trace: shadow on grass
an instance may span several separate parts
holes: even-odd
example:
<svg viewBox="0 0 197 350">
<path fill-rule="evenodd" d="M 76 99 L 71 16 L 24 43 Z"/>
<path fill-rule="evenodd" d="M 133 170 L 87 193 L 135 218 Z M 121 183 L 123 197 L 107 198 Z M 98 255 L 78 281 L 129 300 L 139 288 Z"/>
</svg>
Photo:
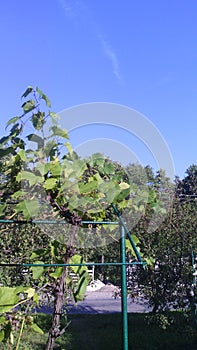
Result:
<svg viewBox="0 0 197 350">
<path fill-rule="evenodd" d="M 192 323 L 190 319 L 180 312 L 172 312 L 168 314 L 172 321 L 170 326 L 165 330 L 161 329 L 158 324 L 152 323 L 148 324 L 146 318 L 148 314 L 136 314 L 132 313 L 128 314 L 129 326 L 129 350 L 135 349 L 136 350 L 197 350 L 197 330 Z M 120 312 L 115 314 L 79 315 L 68 315 L 71 324 L 67 331 L 62 337 L 57 340 L 57 344 L 55 350 L 122 350 L 122 337 L 121 316 Z M 21 347 L 21 350 L 25 349 L 40 350 L 45 349 L 47 337 L 47 333 L 50 327 L 51 319 L 51 315 L 37 314 L 37 323 L 43 330 L 45 334 L 41 336 L 36 334 L 29 333 L 28 338 L 28 344 L 26 341 L 26 347 Z M 66 319 L 62 325 L 65 325 Z"/>
</svg>

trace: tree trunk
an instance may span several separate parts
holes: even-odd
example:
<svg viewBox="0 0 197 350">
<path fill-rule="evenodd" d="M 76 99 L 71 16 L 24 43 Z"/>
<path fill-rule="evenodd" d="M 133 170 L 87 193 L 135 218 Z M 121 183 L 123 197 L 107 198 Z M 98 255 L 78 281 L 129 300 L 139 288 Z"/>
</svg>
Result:
<svg viewBox="0 0 197 350">
<path fill-rule="evenodd" d="M 62 310 L 64 298 L 65 288 L 65 279 L 66 281 L 68 267 L 66 266 L 67 267 L 63 267 L 63 272 L 61 277 L 57 283 L 56 282 L 55 292 L 54 309 L 52 319 L 52 323 L 47 342 L 46 350 L 51 350 L 54 348 L 55 342 L 58 336 L 59 336 L 63 333 L 60 329 L 60 325 Z M 66 263 L 70 263 L 69 262 L 70 259 L 66 259 Z"/>
<path fill-rule="evenodd" d="M 65 328 L 61 330 L 60 328 L 61 324 L 60 325 L 61 321 L 62 309 L 64 300 L 65 288 L 65 283 L 68 272 L 68 266 L 64 266 L 62 274 L 60 278 L 56 283 L 54 289 L 54 309 L 52 319 L 52 324 L 50 329 L 46 347 L 45 350 L 53 350 L 57 337 L 61 336 L 65 331 L 66 327 Z M 77 224 L 73 227 L 73 231 L 70 237 L 70 243 L 67 247 L 66 253 L 64 261 L 64 264 L 69 264 L 71 258 L 75 253 L 75 249 L 73 248 L 74 240 L 77 230 Z"/>
</svg>

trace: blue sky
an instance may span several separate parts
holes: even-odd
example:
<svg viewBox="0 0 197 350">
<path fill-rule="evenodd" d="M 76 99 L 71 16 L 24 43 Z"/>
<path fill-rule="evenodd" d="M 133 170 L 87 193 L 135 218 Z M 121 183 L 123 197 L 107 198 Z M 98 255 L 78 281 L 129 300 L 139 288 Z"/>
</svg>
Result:
<svg viewBox="0 0 197 350">
<path fill-rule="evenodd" d="M 38 86 L 48 95 L 52 102 L 53 110 L 58 111 L 80 104 L 95 102 L 111 102 L 127 106 L 138 111 L 148 118 L 159 130 L 171 152 L 175 168 L 175 174 L 183 177 L 186 170 L 192 163 L 196 163 L 197 103 L 197 24 L 196 20 L 197 4 L 196 0 L 125 0 L 121 2 L 112 0 L 57 0 L 11 1 L 1 1 L 0 24 L 0 35 L 1 51 L 0 60 L 1 82 L 0 86 L 1 102 L 1 135 L 8 119 L 20 113 L 20 97 L 27 85 Z M 149 164 L 155 167 L 155 164 L 141 147 L 138 140 L 130 139 L 127 135 L 120 137 L 120 131 L 110 131 L 106 128 L 83 128 L 71 134 L 71 140 L 75 147 L 93 137 L 113 138 L 122 143 L 137 155 L 143 165 Z"/>
</svg>

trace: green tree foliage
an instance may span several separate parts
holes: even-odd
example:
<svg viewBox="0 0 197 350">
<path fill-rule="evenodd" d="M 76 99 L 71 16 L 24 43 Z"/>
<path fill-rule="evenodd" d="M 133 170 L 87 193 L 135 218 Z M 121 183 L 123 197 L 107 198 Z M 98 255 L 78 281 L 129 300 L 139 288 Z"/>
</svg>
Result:
<svg viewBox="0 0 197 350">
<path fill-rule="evenodd" d="M 140 241 L 140 246 L 142 253 L 151 260 L 145 271 L 140 270 L 132 271 L 135 273 L 130 275 L 130 286 L 133 293 L 134 289 L 136 293 L 144 295 L 155 312 L 162 311 L 171 308 L 183 308 L 188 307 L 192 308 L 194 300 L 193 295 L 194 291 L 192 271 L 192 261 L 191 263 L 192 250 L 196 254 L 197 240 L 196 236 L 197 226 L 196 216 L 197 208 L 195 184 L 196 183 L 195 166 L 192 166 L 187 172 L 188 175 L 182 180 L 176 180 L 175 196 L 171 207 L 168 211 L 168 214 L 155 231 L 150 233 L 148 229 L 152 209 L 147 205 L 146 212 L 136 226 L 133 231 Z M 161 173 L 155 176 L 155 178 L 151 185 L 157 192 L 163 196 L 171 190 L 172 186 L 167 178 L 160 179 Z M 188 194 L 188 187 L 190 191 Z"/>
<path fill-rule="evenodd" d="M 197 165 L 192 164 L 186 171 L 186 175 L 187 174 L 182 181 L 178 178 L 176 180 L 177 184 L 176 188 L 176 192 L 179 197 L 183 197 L 182 198 L 183 201 L 186 197 L 190 197 L 190 202 L 193 196 L 194 200 L 197 194 Z"/>
</svg>

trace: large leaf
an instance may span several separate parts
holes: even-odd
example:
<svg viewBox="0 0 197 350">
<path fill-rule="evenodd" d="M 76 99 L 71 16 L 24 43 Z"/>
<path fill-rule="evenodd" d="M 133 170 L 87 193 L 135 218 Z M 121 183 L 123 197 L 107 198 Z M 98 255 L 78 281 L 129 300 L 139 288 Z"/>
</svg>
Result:
<svg viewBox="0 0 197 350">
<path fill-rule="evenodd" d="M 0 316 L 0 324 L 2 324 L 6 321 L 6 317 L 4 316 Z"/>
<path fill-rule="evenodd" d="M 7 124 L 6 125 L 6 129 L 9 125 L 14 124 L 22 117 L 18 116 L 15 116 L 17 117 L 14 117 L 8 120 Z"/>
<path fill-rule="evenodd" d="M 51 103 L 47 96 L 37 87 L 36 86 L 36 91 L 45 102 L 47 106 L 47 107 L 51 107 Z"/>
<path fill-rule="evenodd" d="M 21 297 L 21 293 L 26 293 L 29 295 L 26 297 L 30 298 L 33 296 L 33 292 L 34 292 L 33 288 L 30 288 L 22 286 L 11 288 L 13 287 L 0 287 L 0 313 L 11 311 L 13 307 L 17 305 L 20 301 L 24 300 L 23 297 L 22 295 Z"/>
<path fill-rule="evenodd" d="M 33 266 L 29 269 L 31 270 L 33 275 L 33 279 L 39 279 L 42 275 L 45 269 L 44 270 L 44 266 Z M 34 264 L 44 264 L 44 262 L 39 260 L 37 261 L 35 261 Z"/>
<path fill-rule="evenodd" d="M 115 168 L 114 164 L 110 163 L 106 163 L 104 167 L 104 170 L 105 174 L 114 174 L 115 170 Z"/>
<path fill-rule="evenodd" d="M 35 108 L 35 104 L 34 100 L 28 100 L 27 102 L 23 103 L 22 107 L 25 114 L 31 111 Z"/>
<path fill-rule="evenodd" d="M 35 293 L 35 289 L 34 289 L 30 287 L 25 288 L 24 286 L 24 293 L 28 294 L 27 295 L 28 300 L 29 299 L 33 297 Z"/>
<path fill-rule="evenodd" d="M 87 286 L 88 285 L 90 281 L 90 277 L 87 271 L 87 266 L 70 266 L 71 270 L 77 275 L 79 276 L 76 287 L 73 294 L 74 296 L 75 302 L 82 301 L 84 298 Z M 80 255 L 76 254 L 70 260 L 70 264 L 82 264 L 84 263 L 83 259 Z"/>
<path fill-rule="evenodd" d="M 32 330 L 38 333 L 43 335 L 44 333 L 42 329 L 35 323 L 32 323 L 34 324 L 30 324 L 32 325 L 30 326 Z"/>
<path fill-rule="evenodd" d="M 44 186 L 44 187 L 46 190 L 53 189 L 55 186 L 56 188 L 57 180 L 58 179 L 53 178 L 49 178 L 45 181 Z"/>
<path fill-rule="evenodd" d="M 77 195 L 73 195 L 69 200 L 69 204 L 68 205 L 71 210 L 72 210 L 78 207 L 79 205 L 79 197 L 78 199 Z"/>
<path fill-rule="evenodd" d="M 105 194 L 105 196 L 107 200 L 108 203 L 112 203 L 116 197 L 121 191 L 121 190 L 118 184 L 114 182 L 110 181 L 105 181 L 107 182 L 104 182 L 99 185 L 99 189 L 101 193 Z"/>
<path fill-rule="evenodd" d="M 18 154 L 22 161 L 25 161 L 26 159 L 26 153 L 24 149 L 20 149 L 17 154 Z"/>
<path fill-rule="evenodd" d="M 42 160 L 36 164 L 36 168 L 35 169 L 39 171 L 41 175 L 42 176 L 46 175 L 49 171 L 50 165 L 49 163 L 43 163 Z"/>
<path fill-rule="evenodd" d="M 128 238 L 127 240 L 126 238 L 125 245 L 127 250 L 130 251 L 131 255 L 135 257 L 136 257 L 136 255 L 131 243 Z M 139 239 L 134 235 L 131 235 L 132 237 L 133 242 L 141 256 L 142 258 L 143 256 L 143 255 L 141 251 L 140 252 L 140 247 L 136 245 L 139 243 Z"/>
<path fill-rule="evenodd" d="M 36 293 L 34 293 L 33 300 L 35 304 L 36 302 L 36 305 L 38 305 L 40 300 L 40 296 Z"/>
<path fill-rule="evenodd" d="M 4 340 L 5 336 L 5 334 L 4 330 L 1 330 L 0 333 L 0 343 Z"/>
<path fill-rule="evenodd" d="M 102 161 L 100 160 L 105 161 L 106 157 L 101 153 L 94 153 L 95 154 L 92 154 L 91 158 L 94 162 L 97 161 L 95 162 L 100 161 Z"/>
<path fill-rule="evenodd" d="M 57 113 L 55 113 L 50 111 L 49 114 L 51 118 L 53 123 L 56 124 L 57 122 L 58 119 L 59 121 L 60 117 Z"/>
<path fill-rule="evenodd" d="M 121 182 L 119 185 L 121 190 L 124 190 L 130 188 L 130 185 L 129 184 L 125 182 Z"/>
<path fill-rule="evenodd" d="M 2 137 L 0 140 L 0 144 L 3 145 L 4 145 L 9 141 L 10 137 L 8 136 L 4 136 L 6 137 Z"/>
<path fill-rule="evenodd" d="M 29 141 L 37 143 L 39 148 L 43 148 L 44 146 L 44 142 L 43 138 L 35 134 L 29 134 L 28 136 L 27 134 L 27 138 Z"/>
<path fill-rule="evenodd" d="M 4 211 L 6 208 L 6 204 L 4 203 L 5 204 L 0 203 L 0 216 L 4 216 L 5 215 Z"/>
<path fill-rule="evenodd" d="M 19 173 L 16 178 L 16 181 L 20 182 L 20 181 L 24 180 L 29 182 L 30 186 L 32 186 L 38 183 L 40 183 L 40 179 L 41 180 L 43 179 L 39 176 L 37 176 L 32 172 L 27 171 L 23 171 Z"/>
<path fill-rule="evenodd" d="M 114 200 L 118 202 L 121 201 L 126 200 L 124 199 L 130 195 L 130 187 L 126 188 L 128 189 L 121 190 L 119 193 L 117 190 L 116 197 L 115 195 Z"/>
<path fill-rule="evenodd" d="M 36 130 L 40 130 L 43 125 L 44 125 L 45 121 L 45 112 L 42 112 L 38 111 L 38 112 L 33 114 L 31 118 L 32 123 L 34 127 Z"/>
<path fill-rule="evenodd" d="M 50 172 L 51 172 L 53 176 L 60 176 L 62 172 L 62 167 L 59 161 L 58 162 L 58 158 L 56 162 L 55 160 L 53 163 L 51 161 L 50 166 Z"/>
<path fill-rule="evenodd" d="M 157 201 L 156 203 L 151 203 L 150 206 L 154 211 L 156 214 L 160 214 L 165 215 L 166 213 L 166 209 L 164 207 L 162 202 L 158 200 Z"/>
<path fill-rule="evenodd" d="M 11 136 L 13 141 L 14 140 L 13 138 L 17 136 L 22 132 L 23 128 L 23 124 L 15 123 L 17 124 L 14 124 L 10 131 L 10 138 Z"/>
<path fill-rule="evenodd" d="M 1 148 L 0 151 L 0 156 L 1 158 L 7 155 L 14 155 L 15 154 L 15 150 L 14 147 L 9 147 L 5 148 Z"/>
<path fill-rule="evenodd" d="M 75 254 L 72 258 L 71 256 L 70 263 L 71 264 L 81 264 L 83 263 L 83 259 L 81 255 Z M 71 268 L 75 274 L 79 273 L 79 271 L 86 271 L 87 269 L 87 267 L 85 266 L 71 266 Z"/>
<path fill-rule="evenodd" d="M 62 129 L 56 126 L 52 126 L 51 128 L 50 126 L 50 129 L 53 133 L 54 136 L 59 136 L 63 138 L 69 139 L 68 132 L 64 129 Z"/>
<path fill-rule="evenodd" d="M 94 180 L 95 178 L 98 184 L 104 183 L 103 182 L 103 180 L 99 173 L 97 173 L 93 176 L 94 178 Z"/>
<path fill-rule="evenodd" d="M 24 200 L 17 204 L 15 207 L 16 212 L 18 213 L 22 212 L 27 221 L 28 220 L 34 217 L 38 214 L 39 210 L 39 204 L 37 200 L 36 199 L 34 200 Z"/>
<path fill-rule="evenodd" d="M 79 183 L 79 187 L 80 191 L 81 194 L 88 193 L 90 193 L 98 189 L 98 181 L 97 183 L 96 179 L 94 180 L 89 182 L 84 184 L 85 183 Z"/>
<path fill-rule="evenodd" d="M 17 304 L 20 299 L 20 298 L 18 295 L 19 293 L 23 291 L 23 289 L 22 287 L 19 291 L 15 286 L 15 288 L 7 287 L 0 287 L 0 310 L 2 313 L 2 307 L 3 307 L 9 310 L 13 307 L 13 305 Z"/>
<path fill-rule="evenodd" d="M 28 86 L 25 92 L 23 93 L 22 98 L 24 97 L 25 98 L 33 91 L 33 87 L 29 86 Z"/>
<path fill-rule="evenodd" d="M 78 280 L 76 289 L 74 293 L 74 298 L 75 302 L 82 301 L 84 300 L 86 290 L 91 278 L 90 277 L 88 273 L 89 272 L 84 271 L 83 272 L 80 276 L 79 280 Z"/>
<path fill-rule="evenodd" d="M 54 279 L 58 279 L 62 276 L 63 268 L 64 267 L 59 266 L 61 267 L 57 267 L 54 272 L 50 273 L 50 276 L 54 278 Z"/>
<path fill-rule="evenodd" d="M 69 153 L 72 154 L 73 152 L 72 146 L 70 142 L 66 142 L 65 145 Z"/>
</svg>

